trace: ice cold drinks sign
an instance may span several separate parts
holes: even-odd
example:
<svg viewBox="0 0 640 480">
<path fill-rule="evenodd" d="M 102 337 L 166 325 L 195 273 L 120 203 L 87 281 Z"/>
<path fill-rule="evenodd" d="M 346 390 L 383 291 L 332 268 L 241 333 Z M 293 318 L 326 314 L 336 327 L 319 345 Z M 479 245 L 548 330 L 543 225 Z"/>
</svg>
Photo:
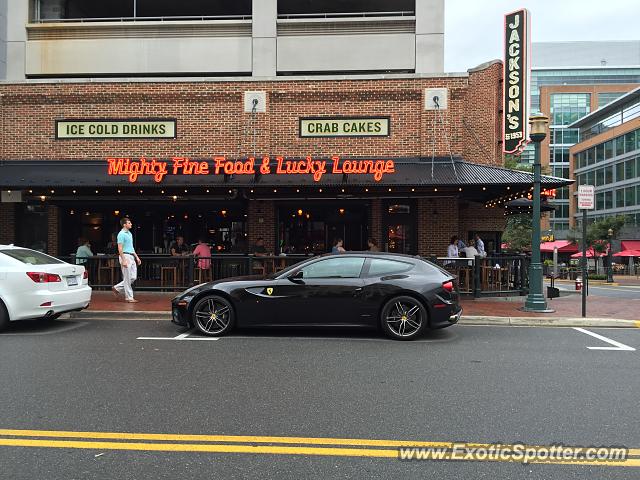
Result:
<svg viewBox="0 0 640 480">
<path fill-rule="evenodd" d="M 176 119 L 154 119 L 152 120 L 60 120 L 56 121 L 56 139 L 85 139 L 108 138 L 176 138 Z"/>
</svg>

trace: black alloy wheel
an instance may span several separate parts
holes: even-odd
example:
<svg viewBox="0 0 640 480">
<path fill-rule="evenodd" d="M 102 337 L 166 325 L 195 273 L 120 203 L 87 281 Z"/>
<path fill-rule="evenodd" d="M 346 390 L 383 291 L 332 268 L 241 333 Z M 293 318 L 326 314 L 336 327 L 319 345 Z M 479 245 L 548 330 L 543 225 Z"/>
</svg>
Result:
<svg viewBox="0 0 640 480">
<path fill-rule="evenodd" d="M 199 300 L 196 304 L 193 310 L 192 319 L 193 323 L 203 334 L 211 336 L 222 336 L 229 332 L 233 327 L 235 323 L 235 316 L 232 304 L 224 298 L 219 296 L 208 296 Z"/>
<path fill-rule="evenodd" d="M 417 337 L 427 328 L 428 320 L 427 312 L 423 304 L 413 297 L 405 296 L 398 296 L 388 301 L 382 309 L 380 321 L 382 328 L 386 335 L 393 339 L 400 340 L 411 340 Z"/>
</svg>

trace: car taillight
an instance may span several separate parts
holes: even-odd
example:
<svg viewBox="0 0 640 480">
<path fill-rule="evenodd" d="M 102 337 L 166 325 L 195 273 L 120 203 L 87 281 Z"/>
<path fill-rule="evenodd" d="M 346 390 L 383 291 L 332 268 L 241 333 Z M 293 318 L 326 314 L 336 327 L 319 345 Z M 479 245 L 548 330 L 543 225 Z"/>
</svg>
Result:
<svg viewBox="0 0 640 480">
<path fill-rule="evenodd" d="M 86 269 L 83 274 L 83 279 L 88 279 L 88 273 Z"/>
<path fill-rule="evenodd" d="M 60 275 L 41 272 L 27 272 L 27 275 L 36 283 L 44 283 L 57 282 L 61 282 L 61 278 Z"/>
<path fill-rule="evenodd" d="M 453 292 L 454 288 L 453 282 L 451 281 L 447 281 L 442 284 L 443 289 L 448 292 L 450 293 Z"/>
</svg>

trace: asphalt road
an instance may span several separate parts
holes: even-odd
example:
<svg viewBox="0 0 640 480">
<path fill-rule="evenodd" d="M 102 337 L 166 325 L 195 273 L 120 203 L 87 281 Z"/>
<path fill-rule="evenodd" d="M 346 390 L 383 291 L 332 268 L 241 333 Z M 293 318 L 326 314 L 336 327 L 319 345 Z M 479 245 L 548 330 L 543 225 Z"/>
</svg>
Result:
<svg viewBox="0 0 640 480">
<path fill-rule="evenodd" d="M 507 444 L 640 447 L 638 388 L 640 384 L 640 329 L 588 329 L 615 344 L 574 329 L 457 326 L 428 334 L 423 340 L 405 343 L 387 340 L 372 332 L 324 330 L 245 331 L 217 340 L 203 340 L 194 333 L 184 333 L 165 321 L 96 321 L 17 324 L 0 336 L 0 478 L 23 479 L 262 478 L 371 478 L 508 479 L 639 478 L 640 457 L 630 466 L 519 463 L 487 461 L 398 461 L 396 445 L 424 442 L 462 442 Z M 175 435 L 202 435 L 207 437 L 183 437 Z M 160 434 L 153 437 L 131 434 Z"/>
</svg>

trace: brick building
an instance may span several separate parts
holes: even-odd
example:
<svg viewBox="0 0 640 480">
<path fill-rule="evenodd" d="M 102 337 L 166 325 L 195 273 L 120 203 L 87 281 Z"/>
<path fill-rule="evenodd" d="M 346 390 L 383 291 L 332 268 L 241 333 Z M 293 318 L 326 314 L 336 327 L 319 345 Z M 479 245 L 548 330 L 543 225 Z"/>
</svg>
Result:
<svg viewBox="0 0 640 480">
<path fill-rule="evenodd" d="M 444 1 L 352 2 L 353 8 L 375 8 L 381 12 L 341 12 L 337 15 L 295 10 L 316 8 L 311 4 L 272 0 L 243 3 L 245 11 L 209 11 L 210 17 L 154 19 L 137 17 L 83 0 L 78 10 L 55 0 L 8 1 L 8 47 L 21 52 L 5 56 L 5 82 L 0 84 L 0 187 L 2 191 L 0 243 L 14 242 L 64 256 L 75 251 L 79 237 L 91 239 L 95 251 L 103 253 L 123 214 L 132 217 L 137 247 L 141 252 L 166 252 L 169 243 L 180 233 L 192 244 L 201 235 L 220 252 L 238 250 L 262 237 L 269 252 L 321 253 L 328 251 L 334 238 L 343 237 L 347 250 L 365 249 L 370 236 L 386 251 L 443 256 L 452 234 L 465 238 L 479 232 L 489 251 L 499 250 L 505 215 L 499 205 L 531 189 L 531 175 L 502 169 L 501 132 L 502 63 L 495 60 L 464 73 L 442 74 Z M 194 48 L 206 49 L 219 63 L 176 52 Z M 169 16 L 179 14 L 169 1 L 153 3 Z M 546 186 L 560 185 L 558 179 L 544 178 Z M 325 2 L 328 13 L 340 3 Z M 82 20 L 95 16 L 89 29 Z M 120 22 L 104 21 L 111 15 Z"/>
</svg>

